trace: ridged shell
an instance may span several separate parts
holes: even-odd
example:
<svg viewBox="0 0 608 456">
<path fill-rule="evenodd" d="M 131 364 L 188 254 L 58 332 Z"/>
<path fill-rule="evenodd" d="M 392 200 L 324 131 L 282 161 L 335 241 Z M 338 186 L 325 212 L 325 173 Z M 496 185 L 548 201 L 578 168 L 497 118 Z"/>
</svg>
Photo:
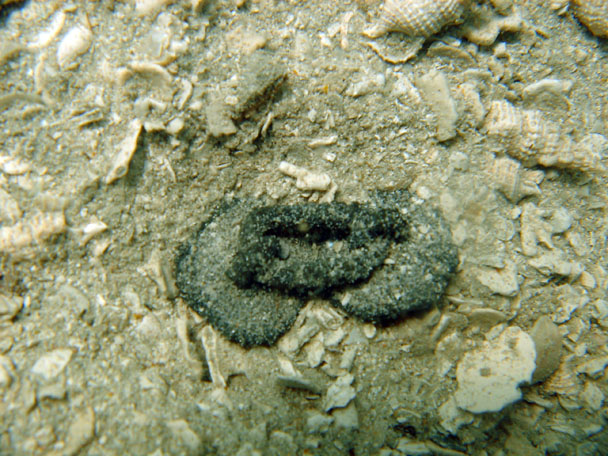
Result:
<svg viewBox="0 0 608 456">
<path fill-rule="evenodd" d="M 458 22 L 464 10 L 464 4 L 468 0 L 385 0 L 377 24 L 364 31 L 365 35 L 371 38 L 375 38 L 390 32 L 401 32 L 411 36 L 417 36 L 428 37 L 436 33 L 444 27 Z"/>
<path fill-rule="evenodd" d="M 497 189 L 501 191 L 509 201 L 516 203 L 527 196 L 539 195 L 541 191 L 538 185 L 544 178 L 544 174 L 542 171 L 524 170 L 518 162 L 504 156 L 493 161 L 488 170 L 488 176 Z"/>
<path fill-rule="evenodd" d="M 608 0 L 572 0 L 571 3 L 572 9 L 577 19 L 591 31 L 595 35 L 601 37 L 608 38 Z"/>
<path fill-rule="evenodd" d="M 599 171 L 604 172 L 606 168 L 602 162 L 604 149 L 599 140 L 584 139 L 579 143 L 575 143 L 569 136 L 562 133 L 558 124 L 545 118 L 540 111 L 518 109 L 505 100 L 492 102 L 485 121 L 485 128 L 488 134 L 497 138 L 505 148 L 507 153 L 529 167 L 538 165 L 549 167 L 569 168 L 585 171 Z"/>
</svg>

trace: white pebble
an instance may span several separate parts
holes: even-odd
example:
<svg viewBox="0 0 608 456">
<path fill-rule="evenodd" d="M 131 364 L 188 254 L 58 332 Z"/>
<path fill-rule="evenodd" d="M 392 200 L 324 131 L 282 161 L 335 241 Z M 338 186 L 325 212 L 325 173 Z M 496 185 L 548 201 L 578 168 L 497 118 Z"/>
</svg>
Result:
<svg viewBox="0 0 608 456">
<path fill-rule="evenodd" d="M 460 408 L 474 413 L 495 412 L 512 403 L 521 399 L 522 394 L 518 387 L 521 383 L 530 383 L 535 367 L 536 350 L 532 338 L 518 327 L 509 327 L 501 333 L 496 340 L 484 342 L 483 346 L 476 350 L 466 353 L 457 366 L 458 389 L 453 397 Z"/>
<path fill-rule="evenodd" d="M 61 69 L 66 69 L 74 62 L 75 58 L 87 52 L 91 44 L 92 36 L 91 30 L 87 27 L 83 25 L 77 25 L 69 30 L 63 38 L 60 43 L 57 50 L 57 61 Z"/>
<path fill-rule="evenodd" d="M 37 360 L 31 370 L 33 373 L 42 377 L 46 380 L 49 380 L 55 377 L 61 373 L 71 359 L 73 353 L 72 349 L 56 349 L 44 355 Z"/>
<path fill-rule="evenodd" d="M 321 173 L 314 173 L 304 168 L 299 167 L 284 161 L 279 164 L 279 171 L 284 174 L 291 177 L 296 178 L 296 187 L 301 190 L 306 190 L 311 191 L 315 190 L 320 191 L 325 191 L 329 189 L 331 185 L 331 179 L 327 174 Z"/>
</svg>

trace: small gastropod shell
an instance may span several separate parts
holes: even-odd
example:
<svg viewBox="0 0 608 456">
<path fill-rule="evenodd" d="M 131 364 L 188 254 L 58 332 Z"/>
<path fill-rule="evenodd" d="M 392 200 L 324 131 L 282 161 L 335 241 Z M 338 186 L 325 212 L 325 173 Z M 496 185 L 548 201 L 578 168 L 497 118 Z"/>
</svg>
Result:
<svg viewBox="0 0 608 456">
<path fill-rule="evenodd" d="M 485 121 L 485 128 L 489 136 L 496 138 L 510 156 L 518 160 L 526 167 L 538 166 L 576 169 L 588 172 L 606 172 L 606 167 L 603 161 L 608 149 L 608 140 L 601 135 L 593 134 L 585 136 L 582 140 L 577 142 L 561 130 L 560 125 L 544 117 L 543 113 L 537 110 L 529 110 L 517 108 L 505 100 L 491 102 Z"/>
<path fill-rule="evenodd" d="M 401 32 L 410 36 L 423 37 L 428 37 L 440 31 L 443 27 L 457 23 L 463 14 L 465 5 L 470 0 L 385 0 L 377 23 L 363 32 L 367 37 L 376 38 L 389 32 Z"/>
</svg>

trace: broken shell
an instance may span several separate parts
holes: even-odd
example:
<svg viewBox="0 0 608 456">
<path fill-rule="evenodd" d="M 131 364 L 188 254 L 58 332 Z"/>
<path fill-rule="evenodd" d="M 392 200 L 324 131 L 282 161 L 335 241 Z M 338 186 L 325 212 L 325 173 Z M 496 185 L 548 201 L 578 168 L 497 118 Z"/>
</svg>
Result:
<svg viewBox="0 0 608 456">
<path fill-rule="evenodd" d="M 23 220 L 12 226 L 0 228 L 0 252 L 26 257 L 31 253 L 27 250 L 34 245 L 40 243 L 55 234 L 63 232 L 66 228 L 64 214 L 61 212 L 51 212 L 49 213 L 38 213 L 28 219 Z"/>
<path fill-rule="evenodd" d="M 130 162 L 135 152 L 142 127 L 142 123 L 137 119 L 133 119 L 128 128 L 128 132 L 125 138 L 122 142 L 105 179 L 105 184 L 110 184 L 120 178 L 124 177 L 128 171 Z"/>
<path fill-rule="evenodd" d="M 509 155 L 521 161 L 524 166 L 531 167 L 538 165 L 549 167 L 577 169 L 583 171 L 605 171 L 601 152 L 591 151 L 589 147 L 584 147 L 585 140 L 580 143 L 575 143 L 572 138 L 562 133 L 558 124 L 545 118 L 541 112 L 536 110 L 523 110 L 515 107 L 505 100 L 492 102 L 485 121 L 485 127 L 488 135 L 496 137 Z"/>
<path fill-rule="evenodd" d="M 30 50 L 36 50 L 44 48 L 51 44 L 52 41 L 60 34 L 63 27 L 66 19 L 66 15 L 64 11 L 60 11 L 54 15 L 52 20 L 48 27 L 37 34 L 34 40 L 27 45 Z"/>
<path fill-rule="evenodd" d="M 424 99 L 430 106 L 436 117 L 436 137 L 439 142 L 443 142 L 455 137 L 457 133 L 456 126 L 458 119 L 458 112 L 456 108 L 456 103 L 452 97 L 447 77 L 442 71 L 431 70 L 431 71 L 417 79 L 417 84 Z"/>
<path fill-rule="evenodd" d="M 19 175 L 24 174 L 30 171 L 31 167 L 31 163 L 22 160 L 18 158 L 7 156 L 0 156 L 0 168 L 5 174 L 12 175 Z"/>
<path fill-rule="evenodd" d="M 497 189 L 511 202 L 516 203 L 527 196 L 539 195 L 542 192 L 538 186 L 544 177 L 544 173 L 540 171 L 523 170 L 520 164 L 516 161 L 506 157 L 495 159 L 488 170 L 488 174 L 491 181 L 495 184 Z"/>
<path fill-rule="evenodd" d="M 457 23 L 463 13 L 466 0 L 385 0 L 377 23 L 363 32 L 367 37 L 376 38 L 390 32 L 401 32 L 411 36 L 417 36 L 428 37 L 438 32 L 445 26 Z"/>
<path fill-rule="evenodd" d="M 92 221 L 81 227 L 77 230 L 81 237 L 78 243 L 82 246 L 86 245 L 93 237 L 105 231 L 108 227 L 107 225 L 95 217 L 94 217 Z"/>
<path fill-rule="evenodd" d="M 304 168 L 299 167 L 287 162 L 283 161 L 279 164 L 279 171 L 284 174 L 291 177 L 296 178 L 296 187 L 301 190 L 310 190 L 325 191 L 329 189 L 331 185 L 331 179 L 327 174 L 321 173 L 314 173 Z"/>
<path fill-rule="evenodd" d="M 22 216 L 22 212 L 17 202 L 14 197 L 4 190 L 5 189 L 0 188 L 0 221 L 5 225 L 12 225 L 16 223 L 20 220 Z"/>
<path fill-rule="evenodd" d="M 77 25 L 68 31 L 59 44 L 57 51 L 57 61 L 61 69 L 64 69 L 73 63 L 74 59 L 88 50 L 91 44 L 92 34 L 89 28 L 83 25 Z"/>
<path fill-rule="evenodd" d="M 23 298 L 17 296 L 7 295 L 0 293 L 0 322 L 5 321 L 10 321 L 21 311 L 24 306 L 24 302 Z"/>
<path fill-rule="evenodd" d="M 157 87 L 162 87 L 170 85 L 173 80 L 173 78 L 167 70 L 157 63 L 144 61 L 134 61 L 129 64 L 129 69 L 136 73 L 137 73 L 153 82 Z M 131 73 L 127 76 L 130 77 Z"/>
<path fill-rule="evenodd" d="M 490 46 L 495 42 L 501 32 L 518 32 L 522 29 L 523 23 L 523 19 L 519 11 L 514 11 L 507 16 L 498 15 L 481 10 L 477 16 L 477 24 L 468 24 L 463 27 L 463 35 L 470 41 L 476 44 L 484 46 Z"/>
<path fill-rule="evenodd" d="M 599 37 L 608 38 L 608 2 L 605 0 L 572 0 L 571 4 L 573 12 L 577 19 L 591 31 L 591 33 Z"/>
<path fill-rule="evenodd" d="M 140 16 L 145 16 L 151 14 L 155 15 L 160 9 L 172 0 L 135 0 L 135 9 L 136 13 Z"/>
</svg>

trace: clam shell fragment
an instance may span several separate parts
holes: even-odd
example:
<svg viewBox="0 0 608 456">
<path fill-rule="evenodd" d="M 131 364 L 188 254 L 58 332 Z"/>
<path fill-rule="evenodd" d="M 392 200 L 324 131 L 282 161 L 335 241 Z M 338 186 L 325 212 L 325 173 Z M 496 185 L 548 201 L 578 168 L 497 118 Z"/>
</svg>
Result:
<svg viewBox="0 0 608 456">
<path fill-rule="evenodd" d="M 467 0 L 385 0 L 377 23 L 363 32 L 367 37 L 376 38 L 390 32 L 401 32 L 411 36 L 428 37 L 436 33 L 444 27 L 458 22 L 464 10 L 464 5 Z"/>
</svg>

